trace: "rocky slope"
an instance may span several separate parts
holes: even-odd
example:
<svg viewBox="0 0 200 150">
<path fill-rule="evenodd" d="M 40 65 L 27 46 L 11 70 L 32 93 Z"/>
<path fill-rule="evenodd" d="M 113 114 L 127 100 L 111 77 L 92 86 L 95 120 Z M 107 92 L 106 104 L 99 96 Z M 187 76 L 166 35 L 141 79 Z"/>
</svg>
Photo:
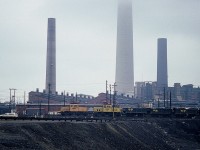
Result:
<svg viewBox="0 0 200 150">
<path fill-rule="evenodd" d="M 116 149 L 123 150 L 131 150 L 135 149 L 139 150 L 158 149 L 162 150 L 179 149 L 191 150 L 196 149 L 200 149 L 200 120 L 184 120 L 158 119 L 149 119 L 151 120 L 139 121 L 118 121 L 101 123 L 89 122 L 56 122 L 34 121 L 0 121 L 0 149 L 44 149 L 48 150 L 52 149 L 87 150 L 118 150 Z"/>
</svg>

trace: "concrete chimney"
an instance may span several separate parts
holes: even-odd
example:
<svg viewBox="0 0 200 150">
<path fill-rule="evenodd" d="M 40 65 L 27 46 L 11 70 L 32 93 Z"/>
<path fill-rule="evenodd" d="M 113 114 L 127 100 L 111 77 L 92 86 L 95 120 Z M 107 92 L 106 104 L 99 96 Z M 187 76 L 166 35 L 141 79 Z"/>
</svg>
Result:
<svg viewBox="0 0 200 150">
<path fill-rule="evenodd" d="M 47 40 L 47 51 L 46 68 L 46 83 L 45 92 L 48 93 L 55 94 L 56 92 L 56 22 L 55 18 L 48 18 L 48 23 Z"/>
</svg>

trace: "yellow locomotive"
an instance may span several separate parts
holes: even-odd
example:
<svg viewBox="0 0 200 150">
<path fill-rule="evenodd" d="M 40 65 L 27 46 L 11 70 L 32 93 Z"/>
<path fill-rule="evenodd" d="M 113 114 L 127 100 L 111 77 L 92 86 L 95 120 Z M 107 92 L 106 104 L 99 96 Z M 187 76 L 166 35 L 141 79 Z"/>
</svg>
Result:
<svg viewBox="0 0 200 150">
<path fill-rule="evenodd" d="M 105 105 L 93 106 L 93 107 L 89 105 L 72 104 L 71 104 L 69 105 L 63 107 L 62 106 L 60 111 L 61 115 L 66 116 L 97 116 L 95 117 L 104 116 L 113 116 L 113 114 L 116 116 L 120 116 L 121 114 L 121 108 L 118 106 L 113 107 L 112 105 Z"/>
<path fill-rule="evenodd" d="M 85 116 L 89 113 L 86 112 L 88 112 L 88 108 L 84 106 L 82 106 L 78 104 L 72 104 L 68 105 L 63 107 L 62 106 L 60 111 L 61 115 L 66 116 L 81 116 L 81 115 Z"/>
<path fill-rule="evenodd" d="M 93 112 L 94 112 L 94 116 L 112 116 L 114 112 L 115 117 L 116 116 L 120 116 L 121 114 L 121 108 L 117 106 L 113 107 L 112 105 L 103 105 L 100 107 L 94 107 Z"/>
</svg>

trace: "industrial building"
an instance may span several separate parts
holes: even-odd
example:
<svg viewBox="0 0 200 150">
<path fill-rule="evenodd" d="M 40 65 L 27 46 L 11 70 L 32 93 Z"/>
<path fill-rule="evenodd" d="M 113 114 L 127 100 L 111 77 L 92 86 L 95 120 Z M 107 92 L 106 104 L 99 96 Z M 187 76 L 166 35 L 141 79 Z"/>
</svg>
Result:
<svg viewBox="0 0 200 150">
<path fill-rule="evenodd" d="M 171 97 L 173 101 L 195 101 L 200 102 L 200 87 L 194 87 L 192 84 L 182 85 L 182 87 L 180 83 L 174 83 L 174 85 L 173 87 L 169 87 L 165 89 L 160 90 L 160 92 L 158 95 L 157 89 L 156 82 L 151 81 L 148 81 L 144 82 L 136 82 L 135 87 L 135 99 L 146 100 L 160 99 L 161 100 L 170 98 L 170 91 L 171 93 Z"/>
<path fill-rule="evenodd" d="M 117 91 L 117 95 L 115 100 L 116 104 L 120 104 L 121 106 L 132 107 L 143 107 L 143 104 L 147 105 L 147 107 L 150 107 L 154 100 L 165 100 L 169 99 L 169 92 L 171 92 L 171 97 L 173 101 L 194 100 L 200 101 L 200 92 L 199 88 L 193 88 L 193 85 L 185 85 L 181 86 L 180 83 L 175 83 L 173 87 L 168 87 L 168 80 L 167 57 L 167 38 L 159 38 L 157 41 L 157 82 L 152 82 L 148 81 L 142 82 L 136 82 L 136 86 L 134 88 L 134 74 L 133 51 L 133 34 L 132 11 L 132 0 L 118 0 L 117 36 L 116 59 L 115 89 L 114 91 Z M 82 94 L 75 94 L 63 93 L 59 94 L 56 90 L 56 18 L 48 18 L 47 39 L 47 46 L 46 69 L 46 78 L 45 89 L 41 92 L 38 90 L 29 92 L 29 99 L 27 104 L 21 104 L 16 107 L 19 114 L 29 114 L 33 115 L 37 114 L 46 114 L 52 111 L 59 111 L 62 106 L 69 105 L 70 103 L 89 104 L 101 104 L 105 102 L 112 104 L 112 100 L 115 94 L 113 95 L 110 94 L 110 99 L 103 93 L 99 94 L 99 96 L 95 98 L 91 96 Z"/>
</svg>

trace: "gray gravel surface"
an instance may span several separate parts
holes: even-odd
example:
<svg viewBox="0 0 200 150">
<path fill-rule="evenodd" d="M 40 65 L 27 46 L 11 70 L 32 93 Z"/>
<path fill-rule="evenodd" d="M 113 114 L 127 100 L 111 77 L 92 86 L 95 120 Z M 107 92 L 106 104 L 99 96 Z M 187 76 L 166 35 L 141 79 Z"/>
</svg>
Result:
<svg viewBox="0 0 200 150">
<path fill-rule="evenodd" d="M 52 150 L 56 149 L 77 150 L 132 150 L 136 149 L 139 150 L 149 150 L 153 149 L 158 150 L 165 150 L 176 149 L 189 150 L 200 149 L 200 120 L 190 119 L 150 119 L 142 121 L 118 121 L 98 123 L 92 122 L 82 122 L 78 123 L 74 122 L 62 122 L 56 121 L 52 122 L 40 121 L 0 121 L 0 149 L 25 149 L 23 150 L 32 149 L 39 149 Z"/>
</svg>

